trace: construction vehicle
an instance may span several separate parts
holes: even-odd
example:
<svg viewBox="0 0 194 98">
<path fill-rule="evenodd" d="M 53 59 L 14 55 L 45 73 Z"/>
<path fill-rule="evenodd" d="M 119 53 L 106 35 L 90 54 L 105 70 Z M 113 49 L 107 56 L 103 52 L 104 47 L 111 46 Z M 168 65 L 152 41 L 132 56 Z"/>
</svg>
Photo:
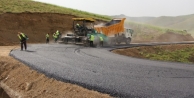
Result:
<svg viewBox="0 0 194 98">
<path fill-rule="evenodd" d="M 125 44 L 130 44 L 132 35 L 133 34 L 133 30 L 129 28 L 124 28 L 124 24 L 125 18 L 117 18 L 113 19 L 109 22 L 105 24 L 100 26 L 96 25 L 94 25 L 95 20 L 91 18 L 73 18 L 73 28 L 74 34 L 71 34 L 71 36 L 67 36 L 63 38 L 64 42 L 68 42 L 68 40 L 72 40 L 76 43 L 81 43 L 87 46 L 89 45 L 89 41 L 90 37 L 91 34 L 95 36 L 94 45 L 96 46 L 99 42 L 99 38 L 100 36 L 103 37 L 104 41 L 104 44 L 109 45 L 115 44 L 119 44 L 123 42 L 127 43 Z M 80 28 L 77 28 L 77 24 L 81 25 L 80 26 Z"/>
<path fill-rule="evenodd" d="M 61 38 L 63 42 L 68 43 L 68 42 L 72 42 L 76 44 L 78 43 L 82 43 L 86 42 L 87 38 L 86 35 L 92 32 L 93 32 L 94 28 L 94 24 L 95 20 L 91 18 L 72 18 L 73 22 L 73 35 L 72 33 L 66 34 L 66 36 Z M 79 27 L 76 26 L 79 24 Z"/>
<path fill-rule="evenodd" d="M 102 26 L 95 26 L 94 28 L 97 32 L 101 32 L 100 33 L 105 35 L 108 38 L 104 38 L 107 40 L 105 42 L 108 44 L 121 44 L 123 42 L 127 43 L 125 44 L 130 44 L 133 32 L 133 30 L 129 28 L 125 28 L 124 25 L 125 18 L 117 18 L 113 19 L 109 22 Z"/>
</svg>

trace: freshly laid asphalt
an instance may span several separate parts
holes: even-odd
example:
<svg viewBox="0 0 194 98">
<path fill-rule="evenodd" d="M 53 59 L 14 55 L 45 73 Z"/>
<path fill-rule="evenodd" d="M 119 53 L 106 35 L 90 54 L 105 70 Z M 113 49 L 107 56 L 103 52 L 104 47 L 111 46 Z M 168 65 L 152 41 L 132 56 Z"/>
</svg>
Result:
<svg viewBox="0 0 194 98">
<path fill-rule="evenodd" d="M 194 98 L 194 64 L 190 64 L 171 62 L 154 61 L 145 59 L 141 59 L 130 57 L 120 55 L 112 53 L 108 50 L 110 50 L 120 46 L 111 47 L 93 48 L 74 45 L 58 44 L 37 44 L 35 45 L 29 45 L 27 51 L 20 51 L 20 49 L 14 50 L 11 51 L 10 55 L 26 64 L 32 68 L 50 77 L 66 82 L 74 83 L 82 86 L 86 88 L 109 94 L 114 97 L 125 98 Z M 138 45 L 131 44 L 130 47 Z"/>
</svg>

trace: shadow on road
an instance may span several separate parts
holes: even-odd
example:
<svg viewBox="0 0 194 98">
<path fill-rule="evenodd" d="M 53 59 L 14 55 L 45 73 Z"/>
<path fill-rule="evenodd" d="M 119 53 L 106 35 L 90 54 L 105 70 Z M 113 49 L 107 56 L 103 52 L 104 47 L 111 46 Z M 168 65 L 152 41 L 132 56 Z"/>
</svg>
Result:
<svg viewBox="0 0 194 98">
<path fill-rule="evenodd" d="M 27 50 L 25 51 L 28 52 L 35 52 L 37 51 Z"/>
</svg>

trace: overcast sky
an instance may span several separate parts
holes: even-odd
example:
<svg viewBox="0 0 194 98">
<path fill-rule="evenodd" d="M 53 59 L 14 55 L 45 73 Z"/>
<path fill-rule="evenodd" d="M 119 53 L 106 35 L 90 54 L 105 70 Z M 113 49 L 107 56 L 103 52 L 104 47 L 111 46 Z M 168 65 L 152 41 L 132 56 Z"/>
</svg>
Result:
<svg viewBox="0 0 194 98">
<path fill-rule="evenodd" d="M 185 15 L 194 14 L 194 0 L 33 0 L 52 4 L 70 8 L 76 9 L 80 10 L 94 13 L 98 14 L 107 15 L 118 15 L 123 14 L 127 16 L 133 16 L 137 17 L 146 16 L 152 16 L 156 17 L 163 16 L 174 16 Z"/>
</svg>

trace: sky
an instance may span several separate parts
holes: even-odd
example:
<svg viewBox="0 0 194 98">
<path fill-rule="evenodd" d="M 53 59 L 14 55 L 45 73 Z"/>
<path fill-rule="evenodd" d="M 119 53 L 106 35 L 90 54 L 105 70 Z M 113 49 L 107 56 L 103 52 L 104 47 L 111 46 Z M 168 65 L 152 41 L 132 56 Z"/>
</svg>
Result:
<svg viewBox="0 0 194 98">
<path fill-rule="evenodd" d="M 150 17 L 169 16 L 174 16 L 187 15 L 194 14 L 194 0 L 34 0 L 32 1 L 37 1 L 47 3 L 56 5 L 69 8 L 85 11 L 98 14 L 105 15 L 118 15 L 123 14 L 127 16 L 134 17 L 150 16 Z"/>
</svg>

